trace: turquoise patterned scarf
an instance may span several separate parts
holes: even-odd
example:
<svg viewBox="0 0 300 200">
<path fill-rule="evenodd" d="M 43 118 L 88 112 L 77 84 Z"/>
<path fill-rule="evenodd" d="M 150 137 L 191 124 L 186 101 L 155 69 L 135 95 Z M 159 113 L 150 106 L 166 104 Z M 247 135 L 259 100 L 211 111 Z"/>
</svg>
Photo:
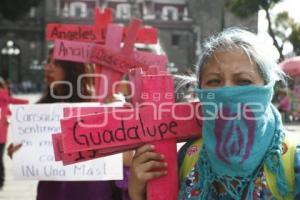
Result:
<svg viewBox="0 0 300 200">
<path fill-rule="evenodd" d="M 202 105 L 203 119 L 203 147 L 200 153 L 198 162 L 200 176 L 199 187 L 201 191 L 200 199 L 205 199 L 214 183 L 220 184 L 233 199 L 253 199 L 254 183 L 263 164 L 265 164 L 276 176 L 278 190 L 282 196 L 287 196 L 288 192 L 287 184 L 281 158 L 281 145 L 284 135 L 282 131 L 282 125 L 279 112 L 271 103 L 274 83 L 269 83 L 268 85 L 260 86 L 244 86 L 226 87 L 215 89 L 195 89 Z"/>
</svg>

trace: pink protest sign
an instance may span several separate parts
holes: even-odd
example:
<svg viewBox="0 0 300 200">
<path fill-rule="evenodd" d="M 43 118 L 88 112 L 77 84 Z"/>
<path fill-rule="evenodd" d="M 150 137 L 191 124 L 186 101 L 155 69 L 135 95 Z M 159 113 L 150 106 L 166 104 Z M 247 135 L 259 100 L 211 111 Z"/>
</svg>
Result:
<svg viewBox="0 0 300 200">
<path fill-rule="evenodd" d="M 134 43 L 144 43 L 148 44 L 157 42 L 157 31 L 153 28 L 146 28 L 141 26 L 141 21 L 135 18 L 124 31 L 124 27 L 113 24 L 107 25 L 105 29 L 100 29 L 107 31 L 105 35 L 105 45 L 94 44 L 92 43 L 72 42 L 64 40 L 55 40 L 54 57 L 56 59 L 74 61 L 86 63 L 92 63 L 96 64 L 96 71 L 97 73 L 101 72 L 101 75 L 95 73 L 95 82 L 96 94 L 100 102 L 104 102 L 107 99 L 111 99 L 113 91 L 111 87 L 116 83 L 121 80 L 128 69 L 140 67 L 147 71 L 147 66 L 154 65 L 161 66 L 161 69 L 165 69 L 167 61 L 167 57 L 163 55 L 157 55 L 148 52 L 134 51 Z M 123 47 L 121 48 L 122 41 L 124 41 Z M 102 80 L 104 76 L 105 81 Z"/>
<path fill-rule="evenodd" d="M 97 30 L 95 26 L 91 25 L 87 25 L 67 24 L 56 24 L 52 23 L 54 24 L 47 24 L 46 31 L 46 36 L 47 40 L 63 39 L 68 40 L 85 41 L 83 42 L 99 41 L 103 40 L 100 33 L 97 33 Z"/>
<path fill-rule="evenodd" d="M 112 9 L 110 8 L 105 8 L 103 12 L 100 11 L 102 10 L 98 7 L 96 7 L 94 12 L 95 18 L 95 25 L 97 33 L 101 33 L 100 34 L 101 41 L 96 41 L 99 43 L 103 43 L 105 42 L 106 34 L 105 36 L 106 32 L 107 26 L 112 23 Z"/>
<path fill-rule="evenodd" d="M 0 89 L 0 107 L 1 111 L 0 116 L 1 114 L 0 125 L 0 143 L 5 143 L 7 139 L 7 131 L 8 127 L 7 116 L 10 115 L 9 104 L 26 104 L 29 102 L 26 100 L 16 98 L 12 98 L 9 94 L 9 91 L 6 89 Z"/>
<path fill-rule="evenodd" d="M 107 25 L 112 23 L 112 10 L 109 8 L 104 9 L 102 13 L 100 8 L 95 8 L 95 24 L 91 25 L 69 24 L 65 24 L 53 23 L 47 24 L 46 31 L 46 36 L 47 40 L 53 40 L 57 39 L 72 40 L 78 41 L 93 42 L 104 43 L 105 39 L 105 34 L 107 26 Z"/>
<path fill-rule="evenodd" d="M 54 55 L 54 59 L 62 60 L 66 60 L 87 63 L 94 63 L 109 67 L 117 71 L 124 73 L 129 69 L 138 67 L 146 68 L 146 65 L 129 58 L 125 56 L 120 53 L 116 53 L 109 49 L 108 49 L 101 45 L 87 43 L 61 40 L 56 40 L 55 42 Z"/>
<path fill-rule="evenodd" d="M 156 65 L 164 67 L 167 63 L 167 59 L 165 55 L 156 55 L 151 53 L 145 52 L 136 52 L 131 56 L 127 56 L 120 52 L 116 52 L 102 45 L 80 42 L 64 40 L 55 40 L 54 54 L 54 59 L 63 60 L 74 61 L 86 63 L 93 63 L 102 65 L 123 73 L 127 72 L 128 69 L 137 68 L 141 68 L 146 71 L 149 65 Z"/>
<path fill-rule="evenodd" d="M 160 71 L 159 67 L 154 66 L 149 68 L 149 69 L 146 73 L 141 70 L 131 70 L 129 73 L 129 78 L 133 83 L 135 85 L 139 85 L 139 87 L 134 91 L 136 94 L 132 100 L 134 104 L 143 103 L 151 103 L 157 106 L 157 112 L 163 112 L 164 110 L 163 105 L 178 105 L 174 103 L 174 85 L 173 80 L 171 75 L 164 71 Z M 152 143 L 155 147 L 155 151 L 159 152 L 165 156 L 165 160 L 168 164 L 167 175 L 158 179 L 153 179 L 147 183 L 147 199 L 150 200 L 173 200 L 177 199 L 177 191 L 179 186 L 178 181 L 177 157 L 176 144 L 176 139 L 171 140 L 166 140 L 156 141 Z M 194 126 L 201 125 L 196 119 L 193 123 L 195 123 Z M 200 108 L 194 108 L 194 112 L 197 114 Z M 172 112 L 167 113 L 171 116 L 176 116 L 176 114 Z M 201 130 L 198 129 L 197 136 L 200 137 Z M 190 126 L 191 125 L 185 124 L 186 126 Z M 188 140 L 188 137 L 184 138 Z M 156 187 L 159 185 L 161 187 Z M 179 111 L 181 113 L 183 112 Z"/>
<path fill-rule="evenodd" d="M 117 71 L 112 69 L 108 67 L 101 67 L 103 66 L 98 64 L 97 66 L 96 64 L 96 71 L 101 71 L 101 77 L 102 78 L 98 77 L 99 73 L 96 75 L 95 80 L 95 85 L 96 94 L 98 98 L 99 102 L 105 102 L 105 100 L 111 101 L 111 99 L 113 95 L 112 87 L 114 83 L 121 80 L 123 76 L 123 72 Z M 119 26 L 114 24 L 110 24 L 108 27 L 106 36 L 107 35 L 105 43 L 105 47 L 109 48 L 112 51 L 116 53 L 120 51 L 120 45 L 122 41 L 123 33 L 122 27 Z"/>
<path fill-rule="evenodd" d="M 164 71 L 159 71 L 159 67 L 151 67 L 146 74 L 140 69 L 135 69 L 129 72 L 129 79 L 135 84 L 139 84 L 139 87 L 135 88 L 136 94 L 139 98 L 133 98 L 133 103 L 137 104 L 137 108 L 116 110 L 109 112 L 105 112 L 93 115 L 79 116 L 61 120 L 61 126 L 62 134 L 57 143 L 62 145 L 57 159 L 62 160 L 64 164 L 68 164 L 128 150 L 149 142 L 154 144 L 156 151 L 165 154 L 165 160 L 168 164 L 168 176 L 150 181 L 147 185 L 147 199 L 176 199 L 177 195 L 178 185 L 176 150 L 176 142 L 201 136 L 201 121 L 198 120 L 200 116 L 198 116 L 200 108 L 198 103 L 174 103 L 173 81 L 171 76 Z M 160 185 L 159 189 L 156 185 Z M 156 97 L 159 93 L 159 98 Z"/>
<path fill-rule="evenodd" d="M 167 105 L 164 108 L 165 112 L 157 114 L 156 111 L 156 107 L 148 106 L 133 109 L 117 110 L 110 112 L 93 115 L 79 116 L 61 120 L 61 125 L 63 145 L 63 152 L 68 153 L 97 149 L 99 150 L 112 148 L 116 149 L 116 147 L 121 146 L 141 144 L 152 141 L 167 140 L 172 139 L 183 140 L 187 138 L 195 137 L 199 136 L 200 128 L 195 114 L 195 110 L 198 110 L 199 104 L 196 103 L 181 104 Z M 172 116 L 170 115 L 170 111 L 175 114 Z"/>
<path fill-rule="evenodd" d="M 58 39 L 79 41 L 88 42 L 105 43 L 107 25 L 112 24 L 112 10 L 109 8 L 104 9 L 103 14 L 99 8 L 95 8 L 95 24 L 91 25 L 71 24 L 49 23 L 46 28 L 46 36 L 47 40 L 54 41 L 52 40 Z M 137 33 L 136 42 L 140 43 L 153 44 L 157 43 L 157 29 L 150 27 L 144 27 L 139 29 Z M 128 27 L 122 27 L 122 39 L 126 38 L 128 34 Z"/>
<path fill-rule="evenodd" d="M 85 25 L 71 24 L 67 24 L 49 23 L 51 24 L 47 24 L 46 31 L 46 36 L 47 40 L 52 41 L 58 39 L 69 40 L 74 41 L 91 42 L 104 43 L 105 39 L 105 37 L 104 33 L 105 29 L 98 31 L 97 27 L 93 25 Z M 155 44 L 157 41 L 157 30 L 149 27 L 150 28 L 143 28 L 138 31 L 138 34 L 136 40 L 137 43 Z M 122 33 L 123 38 L 126 38 L 128 28 L 124 27 L 126 28 L 122 28 Z"/>
<path fill-rule="evenodd" d="M 52 134 L 53 147 L 54 149 L 55 161 L 62 161 L 63 165 L 67 165 L 85 161 L 93 159 L 110 155 L 123 152 L 128 150 L 129 146 L 120 146 L 116 148 L 117 149 L 113 148 L 102 150 L 96 150 L 98 149 L 93 150 L 81 151 L 70 153 L 65 153 L 63 152 L 62 141 L 62 137 L 61 139 L 62 134 L 58 133 L 59 134 Z M 138 144 L 130 146 L 131 149 L 134 149 L 141 145 Z"/>
<path fill-rule="evenodd" d="M 109 154 L 107 154 L 101 153 L 95 150 L 79 152 L 68 154 L 64 153 L 62 149 L 62 144 L 61 133 L 57 133 L 52 135 L 53 145 L 55 160 L 58 161 L 62 160 L 64 165 L 68 164 L 72 164 L 81 161 L 89 160 L 98 157 L 102 157 Z M 97 107 L 64 107 L 63 112 L 64 118 L 68 118 L 74 116 L 87 115 L 101 113 L 105 112 L 109 112 L 115 109 L 119 109 L 121 107 L 112 107 L 101 106 Z"/>
</svg>

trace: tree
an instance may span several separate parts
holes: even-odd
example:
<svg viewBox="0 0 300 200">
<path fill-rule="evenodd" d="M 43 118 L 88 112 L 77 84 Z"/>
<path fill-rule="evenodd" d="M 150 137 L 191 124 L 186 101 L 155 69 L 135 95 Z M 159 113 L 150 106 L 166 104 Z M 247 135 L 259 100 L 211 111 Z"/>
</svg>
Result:
<svg viewBox="0 0 300 200">
<path fill-rule="evenodd" d="M 227 0 L 226 3 L 226 7 L 227 7 L 236 15 L 240 17 L 244 18 L 248 17 L 254 13 L 256 13 L 261 9 L 262 9 L 266 12 L 266 16 L 268 23 L 268 32 L 272 39 L 273 39 L 273 43 L 276 48 L 278 51 L 280 56 L 279 60 L 283 60 L 284 56 L 282 52 L 283 48 L 283 43 L 280 45 L 277 40 L 275 32 L 272 26 L 272 22 L 270 12 L 270 10 L 274 5 L 283 0 Z"/>
<path fill-rule="evenodd" d="M 293 46 L 293 50 L 296 55 L 300 55 L 300 25 L 299 23 L 296 23 L 292 24 L 292 31 L 290 35 L 289 36 L 289 40 Z"/>
<path fill-rule="evenodd" d="M 275 33 L 275 35 L 281 39 L 283 45 L 287 42 L 291 43 L 293 47 L 293 50 L 296 55 L 300 55 L 300 24 L 296 22 L 295 21 L 294 19 L 290 18 L 288 12 L 284 11 L 285 12 L 278 13 L 275 19 L 273 24 L 274 24 L 273 28 Z"/>
<path fill-rule="evenodd" d="M 42 1 L 43 0 L 1 0 L 0 7 L 0 14 L 6 19 L 11 20 L 13 21 L 18 19 L 23 16 L 29 11 L 31 7 L 39 5 Z"/>
</svg>

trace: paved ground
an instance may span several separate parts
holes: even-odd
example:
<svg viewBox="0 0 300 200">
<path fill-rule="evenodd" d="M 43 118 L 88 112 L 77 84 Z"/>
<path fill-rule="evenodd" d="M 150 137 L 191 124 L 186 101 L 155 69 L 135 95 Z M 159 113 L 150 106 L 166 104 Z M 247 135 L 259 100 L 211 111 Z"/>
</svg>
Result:
<svg viewBox="0 0 300 200">
<path fill-rule="evenodd" d="M 37 181 L 17 181 L 13 179 L 12 174 L 12 161 L 10 160 L 5 151 L 4 160 L 6 171 L 6 177 L 5 184 L 3 188 L 0 192 L 0 200 L 34 200 L 36 195 L 36 191 Z M 300 124 L 289 124 L 291 125 L 286 125 L 286 128 L 296 136 L 300 139 Z M 18 98 L 30 99 L 28 100 L 33 103 L 37 100 L 39 96 L 37 95 L 26 95 L 20 96 L 19 94 Z M 10 140 L 10 137 L 7 139 Z M 10 143 L 8 140 L 8 144 Z"/>
</svg>

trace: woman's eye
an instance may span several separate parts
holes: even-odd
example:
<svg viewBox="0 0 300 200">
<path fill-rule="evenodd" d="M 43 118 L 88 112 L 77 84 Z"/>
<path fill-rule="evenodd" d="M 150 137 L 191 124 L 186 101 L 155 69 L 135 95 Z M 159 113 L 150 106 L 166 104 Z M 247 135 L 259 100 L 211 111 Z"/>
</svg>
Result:
<svg viewBox="0 0 300 200">
<path fill-rule="evenodd" d="M 254 83 L 250 80 L 246 79 L 241 79 L 236 81 L 238 82 L 236 84 L 241 86 L 246 85 L 250 85 Z"/>
<path fill-rule="evenodd" d="M 206 85 L 211 86 L 215 86 L 220 84 L 222 82 L 218 79 L 210 79 L 212 80 L 207 80 L 206 83 Z"/>
</svg>

